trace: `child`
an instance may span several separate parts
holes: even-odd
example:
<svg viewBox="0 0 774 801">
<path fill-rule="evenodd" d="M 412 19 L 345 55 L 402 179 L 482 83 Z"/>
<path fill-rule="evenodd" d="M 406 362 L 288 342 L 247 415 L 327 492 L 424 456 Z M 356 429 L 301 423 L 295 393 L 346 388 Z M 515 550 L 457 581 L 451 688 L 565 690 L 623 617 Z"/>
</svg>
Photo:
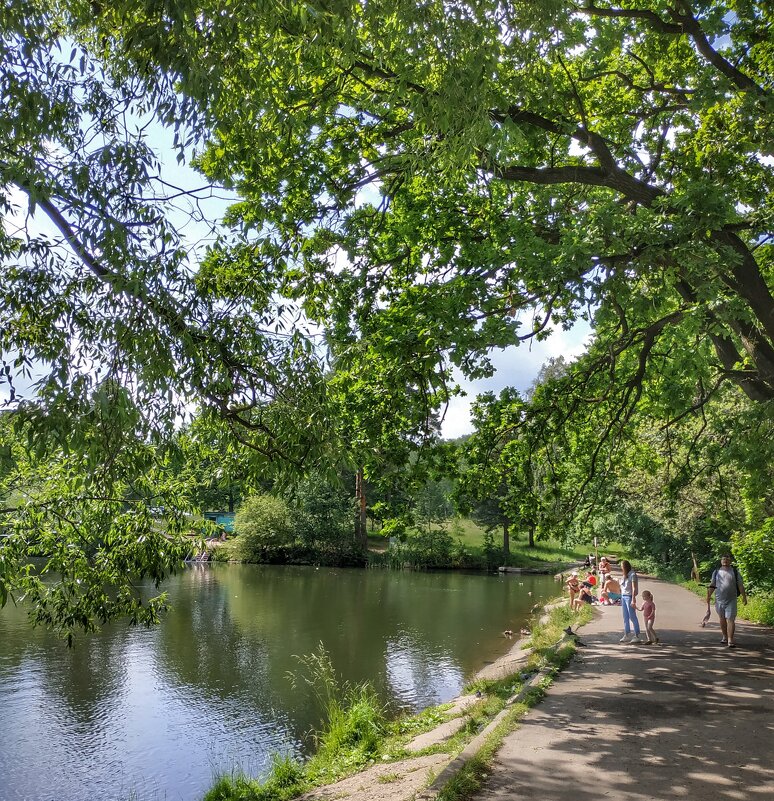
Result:
<svg viewBox="0 0 774 801">
<path fill-rule="evenodd" d="M 654 602 L 652 592 L 645 590 L 642 593 L 643 602 L 641 607 L 636 607 L 638 610 L 643 612 L 645 627 L 645 632 L 648 638 L 645 644 L 658 644 L 659 640 L 654 629 L 655 615 L 656 607 Z"/>
</svg>

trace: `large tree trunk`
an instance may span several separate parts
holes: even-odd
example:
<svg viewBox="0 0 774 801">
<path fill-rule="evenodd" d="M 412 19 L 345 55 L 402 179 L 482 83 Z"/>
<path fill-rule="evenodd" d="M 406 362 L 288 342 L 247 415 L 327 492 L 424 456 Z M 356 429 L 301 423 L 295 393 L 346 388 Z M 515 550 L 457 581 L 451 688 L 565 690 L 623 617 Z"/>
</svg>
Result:
<svg viewBox="0 0 774 801">
<path fill-rule="evenodd" d="M 535 547 L 535 527 L 534 523 L 530 523 L 528 530 L 528 545 L 531 549 Z"/>
<path fill-rule="evenodd" d="M 503 522 L 503 554 L 504 562 L 507 566 L 510 553 L 509 534 L 509 526 L 507 522 Z"/>
<path fill-rule="evenodd" d="M 355 525 L 355 537 L 356 541 L 364 552 L 367 550 L 367 513 L 365 485 L 362 468 L 358 468 L 355 479 L 356 514 Z"/>
</svg>

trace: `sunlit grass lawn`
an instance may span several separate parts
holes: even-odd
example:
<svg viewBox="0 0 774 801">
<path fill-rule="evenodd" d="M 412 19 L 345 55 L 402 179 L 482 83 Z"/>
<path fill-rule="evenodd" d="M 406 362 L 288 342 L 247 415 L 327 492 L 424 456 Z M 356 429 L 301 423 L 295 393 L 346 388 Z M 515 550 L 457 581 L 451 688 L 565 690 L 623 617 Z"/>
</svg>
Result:
<svg viewBox="0 0 774 801">
<path fill-rule="evenodd" d="M 536 541 L 535 546 L 531 548 L 525 536 L 517 532 L 511 535 L 509 545 L 510 555 L 509 564 L 518 567 L 540 567 L 549 564 L 561 564 L 584 560 L 586 556 L 594 552 L 593 542 L 576 544 L 564 543 L 556 539 L 540 540 Z M 483 550 L 485 529 L 468 518 L 459 518 L 448 522 L 447 528 L 454 537 L 459 539 L 468 547 L 474 550 Z M 620 552 L 620 546 L 616 543 L 601 543 L 598 551 L 600 555 Z M 494 531 L 494 544 L 496 548 L 502 548 L 502 531 Z"/>
<path fill-rule="evenodd" d="M 593 543 L 566 544 L 555 539 L 539 540 L 531 549 L 524 535 L 517 533 L 510 538 L 510 557 L 508 561 L 509 566 L 528 568 L 543 568 L 549 565 L 562 565 L 585 560 L 586 556 L 594 552 Z M 455 540 L 459 540 L 470 551 L 476 554 L 483 554 L 485 529 L 469 518 L 453 518 L 443 523 L 443 528 L 450 533 Z M 598 550 L 599 555 L 621 554 L 622 548 L 617 542 L 600 543 Z M 385 550 L 388 541 L 377 534 L 369 536 L 369 548 L 375 550 Z M 497 529 L 494 533 L 494 545 L 496 549 L 502 550 L 502 531 Z"/>
</svg>

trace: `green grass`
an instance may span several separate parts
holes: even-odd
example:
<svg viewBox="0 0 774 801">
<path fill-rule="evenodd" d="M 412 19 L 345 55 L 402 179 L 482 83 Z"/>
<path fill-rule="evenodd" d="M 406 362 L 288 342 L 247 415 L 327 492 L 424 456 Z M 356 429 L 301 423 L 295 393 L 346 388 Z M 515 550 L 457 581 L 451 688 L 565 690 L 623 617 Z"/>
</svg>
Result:
<svg viewBox="0 0 774 801">
<path fill-rule="evenodd" d="M 567 544 L 553 539 L 537 541 L 534 547 L 529 547 L 528 541 L 521 534 L 511 536 L 509 545 L 510 555 L 508 565 L 525 568 L 537 568 L 583 561 L 588 554 L 594 552 L 593 544 Z M 455 539 L 459 539 L 465 546 L 475 552 L 483 552 L 485 529 L 468 518 L 456 518 L 447 522 L 445 526 Z M 610 542 L 599 548 L 600 555 L 620 550 L 620 544 Z M 494 531 L 494 543 L 496 548 L 502 549 L 502 530 Z"/>
<path fill-rule="evenodd" d="M 280 756 L 274 755 L 272 765 L 268 778 L 261 782 L 251 779 L 243 775 L 222 776 L 218 778 L 213 786 L 204 797 L 203 801 L 288 801 L 304 792 L 309 786 L 305 776 L 303 767 L 288 756 Z"/>
<path fill-rule="evenodd" d="M 317 652 L 300 658 L 301 670 L 292 679 L 310 684 L 326 711 L 327 721 L 316 737 L 317 753 L 303 766 L 285 755 L 275 757 L 268 777 L 261 782 L 241 775 L 219 776 L 202 801 L 288 801 L 318 786 L 333 783 L 372 764 L 406 757 L 405 745 L 419 733 L 431 729 L 448 719 L 449 704 L 425 710 L 417 715 L 387 722 L 384 710 L 369 685 L 338 685 L 327 653 L 320 647 Z M 509 707 L 504 719 L 487 739 L 481 751 L 447 786 L 440 797 L 449 801 L 461 801 L 474 793 L 503 738 L 530 707 L 539 701 L 552 676 L 568 662 L 574 652 L 574 643 L 567 642 L 557 649 L 553 646 L 562 638 L 564 627 L 581 623 L 592 615 L 589 607 L 575 614 L 565 606 L 552 610 L 548 622 L 534 626 L 532 637 L 534 650 L 522 671 L 498 681 L 476 682 L 468 691 L 480 690 L 483 699 L 466 712 L 466 725 L 454 737 L 426 750 L 456 753 L 506 707 L 506 703 L 538 669 L 548 667 L 548 676 L 521 701 Z M 386 773 L 380 781 L 387 784 L 397 779 L 398 774 Z"/>
<path fill-rule="evenodd" d="M 594 550 L 591 544 L 570 545 L 556 540 L 543 540 L 536 542 L 534 547 L 530 548 L 527 541 L 520 535 L 510 539 L 510 554 L 508 565 L 521 568 L 542 570 L 559 569 L 565 565 L 581 561 Z M 478 564 L 484 566 L 484 543 L 485 529 L 468 518 L 454 518 L 443 524 L 443 528 L 449 532 L 456 541 L 457 539 L 473 557 L 471 566 Z M 219 542 L 212 551 L 211 558 L 215 561 L 240 561 L 238 538 L 232 538 L 224 542 Z M 389 544 L 389 539 L 375 532 L 368 535 L 368 547 L 370 551 L 379 554 L 384 554 Z M 600 546 L 599 554 L 621 553 L 623 547 L 611 541 Z M 494 545 L 499 550 L 502 546 L 502 532 L 495 532 Z M 501 554 L 496 562 L 504 564 Z"/>
<path fill-rule="evenodd" d="M 225 541 L 218 541 L 210 550 L 210 560 L 219 562 L 241 561 L 241 557 L 239 551 L 239 539 L 232 536 L 231 538 Z"/>
<path fill-rule="evenodd" d="M 534 671 L 541 667 L 548 669 L 544 679 L 520 701 L 512 705 L 499 723 L 488 736 L 476 755 L 466 763 L 444 786 L 438 795 L 438 801 L 467 801 L 479 792 L 494 760 L 497 752 L 505 737 L 518 727 L 520 720 L 532 706 L 539 702 L 556 674 L 567 665 L 575 651 L 574 643 L 568 641 L 557 648 L 555 643 L 562 638 L 564 628 L 569 625 L 579 625 L 591 619 L 592 612 L 589 606 L 577 613 L 571 612 L 568 607 L 562 606 L 551 611 L 548 621 L 535 627 L 531 639 L 534 650 L 525 672 Z M 511 697 L 519 689 L 514 675 L 501 680 L 489 682 L 477 682 L 471 689 L 476 688 L 498 698 Z"/>
</svg>

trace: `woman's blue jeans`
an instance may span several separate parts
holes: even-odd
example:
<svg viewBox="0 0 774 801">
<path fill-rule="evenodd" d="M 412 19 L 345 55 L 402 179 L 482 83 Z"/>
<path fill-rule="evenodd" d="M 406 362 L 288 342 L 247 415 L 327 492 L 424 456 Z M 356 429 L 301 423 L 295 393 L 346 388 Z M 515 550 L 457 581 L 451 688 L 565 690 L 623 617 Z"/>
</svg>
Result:
<svg viewBox="0 0 774 801">
<path fill-rule="evenodd" d="M 639 636 L 640 632 L 639 623 L 636 614 L 636 610 L 632 603 L 632 598 L 628 595 L 623 595 L 622 599 L 622 609 L 624 625 L 624 631 L 626 635 L 630 634 L 630 624 L 632 629 L 633 628 L 635 636 Z"/>
</svg>

